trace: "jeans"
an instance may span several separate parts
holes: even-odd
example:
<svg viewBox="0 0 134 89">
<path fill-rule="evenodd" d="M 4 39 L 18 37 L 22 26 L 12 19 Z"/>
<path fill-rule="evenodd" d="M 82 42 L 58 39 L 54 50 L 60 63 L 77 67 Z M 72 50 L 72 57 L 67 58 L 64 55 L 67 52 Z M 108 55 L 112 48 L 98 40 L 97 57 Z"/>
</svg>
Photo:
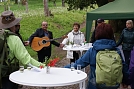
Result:
<svg viewBox="0 0 134 89">
<path fill-rule="evenodd" d="M 123 50 L 124 55 L 126 64 L 129 66 L 130 62 L 130 57 L 131 51 Z"/>
</svg>

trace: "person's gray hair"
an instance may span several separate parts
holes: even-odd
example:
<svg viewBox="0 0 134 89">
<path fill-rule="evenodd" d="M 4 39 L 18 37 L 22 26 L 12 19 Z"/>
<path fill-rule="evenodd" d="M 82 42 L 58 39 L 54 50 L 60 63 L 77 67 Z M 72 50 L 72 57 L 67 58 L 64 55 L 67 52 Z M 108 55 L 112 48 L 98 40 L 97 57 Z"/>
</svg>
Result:
<svg viewBox="0 0 134 89">
<path fill-rule="evenodd" d="M 133 21 L 131 20 L 127 20 L 126 22 L 130 23 L 133 29 Z"/>
</svg>

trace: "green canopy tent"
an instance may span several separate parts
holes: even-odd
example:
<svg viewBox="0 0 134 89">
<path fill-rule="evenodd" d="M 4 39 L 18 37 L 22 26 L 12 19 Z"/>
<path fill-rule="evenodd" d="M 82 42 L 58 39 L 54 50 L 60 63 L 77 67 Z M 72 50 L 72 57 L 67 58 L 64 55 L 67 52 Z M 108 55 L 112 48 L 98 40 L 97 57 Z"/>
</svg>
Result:
<svg viewBox="0 0 134 89">
<path fill-rule="evenodd" d="M 87 13 L 86 22 L 86 40 L 89 41 L 90 37 L 90 33 L 92 25 L 93 20 L 97 20 L 98 18 L 102 18 L 106 20 L 115 19 L 127 19 L 134 18 L 134 0 L 116 0 L 114 1 L 109 3 L 98 8 Z"/>
</svg>

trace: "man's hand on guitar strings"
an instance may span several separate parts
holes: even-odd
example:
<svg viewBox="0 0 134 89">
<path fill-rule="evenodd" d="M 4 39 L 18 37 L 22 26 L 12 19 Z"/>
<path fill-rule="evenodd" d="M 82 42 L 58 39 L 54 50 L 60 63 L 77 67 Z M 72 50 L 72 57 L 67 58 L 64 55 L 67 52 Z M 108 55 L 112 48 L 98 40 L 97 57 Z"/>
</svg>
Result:
<svg viewBox="0 0 134 89">
<path fill-rule="evenodd" d="M 27 46 L 28 46 L 30 42 L 28 41 L 24 41 L 24 45 Z"/>
</svg>

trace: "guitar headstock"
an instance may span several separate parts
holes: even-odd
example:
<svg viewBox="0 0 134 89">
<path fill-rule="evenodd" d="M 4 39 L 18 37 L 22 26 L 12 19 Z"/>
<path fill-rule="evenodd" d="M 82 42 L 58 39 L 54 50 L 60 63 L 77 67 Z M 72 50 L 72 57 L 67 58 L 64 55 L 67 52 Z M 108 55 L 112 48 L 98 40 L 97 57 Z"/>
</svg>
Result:
<svg viewBox="0 0 134 89">
<path fill-rule="evenodd" d="M 65 38 L 69 38 L 67 37 L 69 36 L 65 35 L 60 38 L 64 38 L 63 39 Z"/>
</svg>

